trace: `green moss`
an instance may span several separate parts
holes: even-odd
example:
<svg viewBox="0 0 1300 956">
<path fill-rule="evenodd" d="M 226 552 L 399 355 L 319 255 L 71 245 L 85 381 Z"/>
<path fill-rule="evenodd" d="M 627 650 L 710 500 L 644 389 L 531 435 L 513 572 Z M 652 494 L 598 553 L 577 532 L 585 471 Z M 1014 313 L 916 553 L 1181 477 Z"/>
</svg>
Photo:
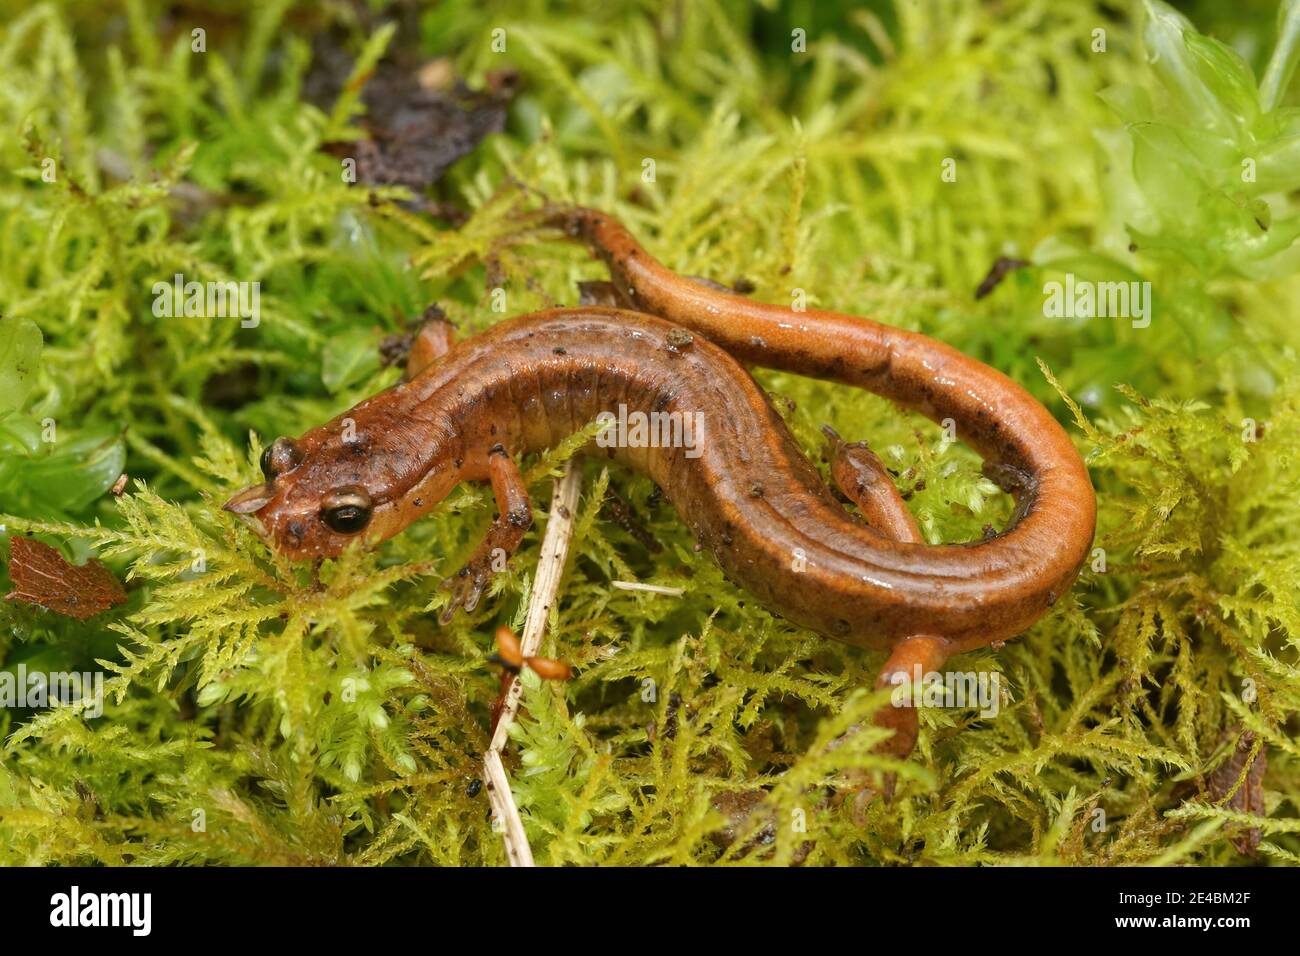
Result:
<svg viewBox="0 0 1300 956">
<path fill-rule="evenodd" d="M 434 301 L 469 332 L 497 322 L 487 285 L 506 289 L 509 315 L 576 299 L 575 280 L 601 277 L 600 265 L 532 229 L 535 192 L 612 209 L 675 271 L 754 285 L 756 298 L 783 303 L 800 287 L 813 303 L 924 331 L 1006 371 L 1071 423 L 1100 493 L 1099 550 L 1071 593 L 1021 639 L 959 659 L 958 667 L 998 671 L 1010 695 L 996 719 L 965 710 L 924 710 L 917 754 L 901 764 L 872 754 L 876 729 L 830 745 L 882 703 L 870 689 L 881 655 L 830 643 L 773 618 L 727 582 L 644 478 L 591 461 L 564 587 L 542 652 L 574 663 L 572 683 L 530 683 L 507 765 L 537 859 L 551 863 L 1245 863 L 1233 841 L 1257 827 L 1264 862 L 1300 862 L 1300 609 L 1300 398 L 1295 181 L 1241 181 L 1241 159 L 1280 171 L 1299 130 L 1285 57 L 1267 66 L 1275 30 L 1252 13 L 1213 26 L 1260 55 L 1250 65 L 1161 13 L 1144 43 L 1165 45 L 1155 70 L 1144 57 L 1142 7 L 1121 19 L 1088 3 L 846 5 L 794 4 L 781 11 L 721 0 L 679 5 L 449 2 L 414 17 L 377 2 L 375 17 L 316 12 L 310 5 L 224 3 L 222 19 L 155 29 L 163 4 L 134 0 L 119 5 L 35 4 L 0 25 L 0 234 L 0 363 L 0 385 L 1 521 L 110 564 L 130 581 L 129 604 L 83 625 L 13 602 L 0 605 L 0 664 L 105 670 L 105 713 L 0 711 L 0 862 L 503 864 L 478 779 L 497 682 L 490 635 L 525 606 L 540 529 L 474 613 L 439 628 L 440 579 L 459 565 L 490 519 L 491 495 L 462 488 L 431 517 L 372 554 L 354 552 L 313 571 L 278 559 L 215 505 L 254 476 L 262 442 L 311 427 L 396 379 L 373 360 L 379 340 Z M 385 50 L 450 56 L 472 84 L 506 65 L 523 75 L 507 128 L 454 166 L 434 194 L 473 213 L 455 230 L 409 210 L 404 190 L 347 184 L 324 145 L 360 136 L 360 86 Z M 867 394 L 763 371 L 762 384 L 793 402 L 789 423 L 813 456 L 823 422 L 882 451 L 929 540 L 969 540 L 1010 516 L 1010 503 L 935 426 Z M 1153 322 L 1045 316 L 1042 285 L 1063 273 L 1153 284 Z M 177 274 L 263 283 L 261 322 L 154 316 L 151 287 Z M 305 101 L 313 32 L 332 25 L 359 60 L 341 98 L 323 108 Z M 1268 760 L 1260 806 L 1205 783 L 1246 730 Z M 864 826 L 826 793 L 881 771 L 897 775 L 895 800 L 868 804 Z M 724 849 L 715 796 L 758 789 L 767 797 Z M 602 509 L 606 488 L 628 501 L 664 550 L 651 554 Z M 1030 261 L 978 302 L 971 293 L 1000 254 Z M 527 466 L 535 502 L 577 440 Z M 683 587 L 681 599 L 609 588 L 621 578 Z M 105 493 L 123 467 L 137 480 L 119 500 Z M 207 27 L 207 51 L 192 53 L 189 29 Z M 807 30 L 808 53 L 790 53 L 793 28 Z M 490 49 L 495 27 L 506 29 L 506 53 Z"/>
</svg>

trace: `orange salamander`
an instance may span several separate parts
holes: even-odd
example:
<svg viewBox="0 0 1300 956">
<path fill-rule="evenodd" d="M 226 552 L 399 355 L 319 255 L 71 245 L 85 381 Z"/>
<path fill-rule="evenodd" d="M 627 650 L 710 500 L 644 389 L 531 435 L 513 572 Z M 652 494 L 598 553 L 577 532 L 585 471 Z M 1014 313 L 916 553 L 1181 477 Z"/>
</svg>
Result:
<svg viewBox="0 0 1300 956">
<path fill-rule="evenodd" d="M 730 579 L 777 614 L 838 641 L 891 652 L 876 686 L 940 668 L 949 656 L 1017 635 L 1045 613 L 1070 587 L 1092 546 L 1096 501 L 1084 464 L 1063 428 L 1035 398 L 1003 374 L 932 338 L 848 315 L 764 304 L 676 274 L 661 265 L 611 216 L 585 208 L 553 211 L 549 223 L 592 248 L 609 266 L 617 307 L 556 308 L 507 320 L 472 338 L 452 343 L 444 325 L 431 326 L 413 348 L 406 380 L 297 439 L 277 438 L 262 457 L 266 482 L 238 493 L 224 507 L 245 517 L 274 548 L 294 558 L 333 557 L 361 535 L 372 543 L 392 537 L 426 514 L 461 481 L 490 481 L 499 515 L 467 565 L 452 580 L 451 611 L 475 608 L 490 578 L 493 550 L 513 553 L 531 524 L 533 511 L 515 458 L 553 446 L 599 416 L 620 409 L 691 416 L 702 425 L 694 447 L 594 447 L 653 479 Z M 883 465 L 865 445 L 832 438 L 832 478 L 861 514 L 849 512 L 821 479 L 745 365 L 765 367 L 862 387 L 939 421 L 952 418 L 960 438 L 984 456 L 986 474 L 1016 498 L 1016 513 L 1007 529 L 977 542 L 927 545 Z M 876 719 L 897 732 L 891 750 L 905 755 L 917 737 L 915 710 L 901 707 Z"/>
</svg>

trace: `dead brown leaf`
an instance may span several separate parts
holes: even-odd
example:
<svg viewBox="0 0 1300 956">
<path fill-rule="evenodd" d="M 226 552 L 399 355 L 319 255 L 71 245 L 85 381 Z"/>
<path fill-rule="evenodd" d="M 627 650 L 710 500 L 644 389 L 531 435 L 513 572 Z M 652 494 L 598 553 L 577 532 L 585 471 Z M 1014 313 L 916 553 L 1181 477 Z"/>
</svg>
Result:
<svg viewBox="0 0 1300 956">
<path fill-rule="evenodd" d="M 15 586 L 5 599 L 35 604 L 53 612 L 83 620 L 124 602 L 127 598 L 126 593 L 114 575 L 99 561 L 91 559 L 81 566 L 70 564 L 57 549 L 37 540 L 19 536 L 11 536 L 9 574 Z"/>
</svg>

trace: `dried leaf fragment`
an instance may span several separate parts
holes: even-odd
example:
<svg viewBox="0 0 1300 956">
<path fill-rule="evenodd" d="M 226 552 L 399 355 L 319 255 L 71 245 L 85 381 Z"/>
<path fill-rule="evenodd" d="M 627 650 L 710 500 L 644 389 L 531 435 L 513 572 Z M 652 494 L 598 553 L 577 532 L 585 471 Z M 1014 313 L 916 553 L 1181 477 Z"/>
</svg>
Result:
<svg viewBox="0 0 1300 956">
<path fill-rule="evenodd" d="M 519 75 L 509 68 L 487 72 L 482 89 L 472 89 L 456 76 L 451 61 L 444 58 L 417 65 L 399 54 L 381 61 L 371 72 L 355 79 L 353 87 L 364 87 L 362 97 L 367 113 L 364 123 L 370 136 L 353 142 L 328 144 L 327 150 L 338 157 L 356 160 L 356 182 L 367 185 L 402 185 L 419 192 L 441 179 L 448 168 L 475 149 L 486 136 L 504 129 L 508 106 L 518 90 Z M 316 43 L 315 65 L 304 84 L 305 95 L 324 109 L 339 95 L 354 65 L 351 56 L 328 36 Z M 440 209 L 440 216 L 454 212 Z"/>
<path fill-rule="evenodd" d="M 69 563 L 57 549 L 37 540 L 11 535 L 9 574 L 16 588 L 5 598 L 38 605 L 53 612 L 83 620 L 124 602 L 127 598 L 126 592 L 112 573 L 99 561 L 90 558 L 83 567 Z"/>
</svg>

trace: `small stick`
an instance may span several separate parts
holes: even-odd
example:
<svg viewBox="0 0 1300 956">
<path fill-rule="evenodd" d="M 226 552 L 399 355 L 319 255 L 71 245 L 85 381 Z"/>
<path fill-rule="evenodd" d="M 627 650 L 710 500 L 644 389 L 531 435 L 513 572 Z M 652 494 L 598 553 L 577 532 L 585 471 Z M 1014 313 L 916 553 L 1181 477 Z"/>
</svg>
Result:
<svg viewBox="0 0 1300 956">
<path fill-rule="evenodd" d="M 640 591 L 673 596 L 682 596 L 685 592 L 684 588 L 650 584 L 639 582 L 615 581 L 611 582 L 613 588 L 630 591 Z"/>
<path fill-rule="evenodd" d="M 498 750 L 489 749 L 483 758 L 489 798 L 495 817 L 504 822 L 503 839 L 508 859 L 512 867 L 535 867 L 535 861 L 517 807 L 514 802 L 508 779 Z"/>
<path fill-rule="evenodd" d="M 551 608 L 555 602 L 571 539 L 582 481 L 581 471 L 570 460 L 565 463 L 563 474 L 556 482 L 520 647 L 522 657 L 535 657 L 539 649 Z M 508 731 L 515 718 L 522 693 L 522 683 L 516 674 L 511 679 L 494 733 L 484 761 L 494 813 L 505 823 L 503 836 L 511 866 L 534 866 L 534 860 L 500 759 L 508 738 Z"/>
</svg>

